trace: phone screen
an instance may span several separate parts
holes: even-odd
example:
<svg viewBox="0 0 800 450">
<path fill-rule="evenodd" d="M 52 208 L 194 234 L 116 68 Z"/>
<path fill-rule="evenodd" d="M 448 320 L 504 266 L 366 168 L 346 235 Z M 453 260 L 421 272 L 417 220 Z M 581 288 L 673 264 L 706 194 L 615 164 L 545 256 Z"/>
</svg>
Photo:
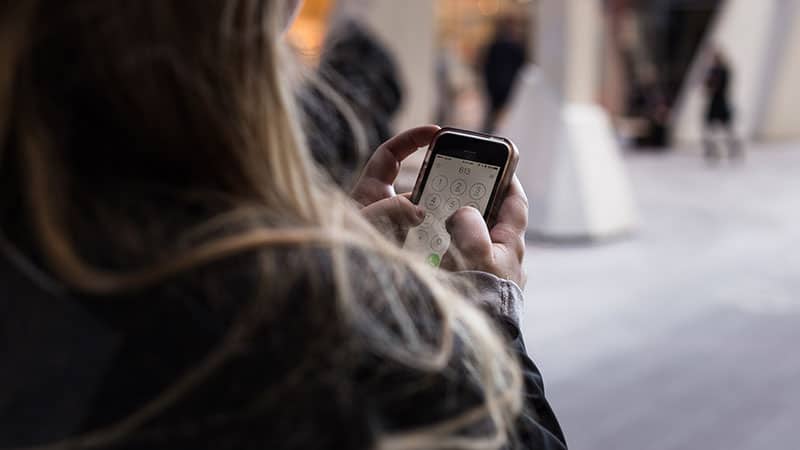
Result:
<svg viewBox="0 0 800 450">
<path fill-rule="evenodd" d="M 403 247 L 426 255 L 429 264 L 438 267 L 450 244 L 450 237 L 445 228 L 445 221 L 458 209 L 465 206 L 475 207 L 484 217 L 502 170 L 500 166 L 483 163 L 441 154 L 436 154 L 418 203 L 426 212 L 426 218 L 422 224 L 410 230 Z"/>
</svg>

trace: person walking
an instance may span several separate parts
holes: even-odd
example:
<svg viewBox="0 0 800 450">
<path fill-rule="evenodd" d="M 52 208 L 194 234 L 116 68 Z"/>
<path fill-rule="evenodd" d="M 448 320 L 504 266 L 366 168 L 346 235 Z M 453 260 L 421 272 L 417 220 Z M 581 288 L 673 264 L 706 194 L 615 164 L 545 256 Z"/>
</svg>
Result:
<svg viewBox="0 0 800 450">
<path fill-rule="evenodd" d="M 721 156 L 716 140 L 718 132 L 724 133 L 727 146 L 728 154 L 731 159 L 741 158 L 743 154 L 742 148 L 736 137 L 734 126 L 734 113 L 730 98 L 730 88 L 732 76 L 731 70 L 723 53 L 718 50 L 713 53 L 713 61 L 705 80 L 705 87 L 707 98 L 707 106 L 704 121 L 704 154 L 707 160 L 711 161 L 718 160 Z"/>
<path fill-rule="evenodd" d="M 500 17 L 497 22 L 493 39 L 485 49 L 482 64 L 482 70 L 488 103 L 484 120 L 483 128 L 486 133 L 492 133 L 497 126 L 501 115 L 508 103 L 515 82 L 519 73 L 526 61 L 527 53 L 525 42 L 525 34 L 519 21 L 510 15 Z"/>
</svg>

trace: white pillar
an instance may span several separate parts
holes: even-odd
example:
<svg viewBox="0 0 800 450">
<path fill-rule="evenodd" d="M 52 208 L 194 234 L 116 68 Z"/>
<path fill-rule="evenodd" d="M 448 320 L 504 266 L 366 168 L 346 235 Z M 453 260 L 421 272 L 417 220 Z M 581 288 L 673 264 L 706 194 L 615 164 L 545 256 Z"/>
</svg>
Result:
<svg viewBox="0 0 800 450">
<path fill-rule="evenodd" d="M 434 2 L 429 0 L 339 0 L 337 5 L 340 9 L 344 8 L 348 14 L 355 15 L 362 19 L 387 47 L 395 58 L 404 90 L 403 104 L 394 125 L 398 131 L 420 125 L 429 123 L 432 119 L 436 96 L 435 89 L 435 60 L 436 28 Z"/>
<path fill-rule="evenodd" d="M 537 51 L 540 68 L 529 68 L 520 80 L 507 122 L 501 132 L 514 140 L 520 148 L 521 157 L 518 173 L 528 194 L 531 205 L 529 223 L 529 234 L 548 239 L 600 239 L 625 233 L 635 228 L 636 217 L 627 174 L 624 169 L 619 148 L 606 112 L 595 103 L 600 66 L 603 33 L 601 0 L 540 0 L 536 17 L 538 22 Z"/>
<path fill-rule="evenodd" d="M 732 71 L 731 98 L 735 113 L 735 121 L 738 134 L 745 140 L 779 138 L 800 138 L 800 95 L 796 87 L 797 77 L 800 72 L 800 32 L 800 3 L 796 0 L 727 0 L 723 5 L 695 60 L 674 112 L 675 135 L 678 140 L 685 143 L 696 142 L 702 138 L 706 101 L 703 82 L 710 63 L 711 50 L 718 47 L 725 53 Z"/>
<path fill-rule="evenodd" d="M 395 131 L 399 132 L 409 128 L 431 123 L 436 99 L 435 84 L 435 68 L 436 18 L 433 1 L 427 0 L 338 0 L 337 7 L 341 12 L 359 17 L 377 35 L 392 54 L 395 59 L 404 94 L 401 108 L 393 124 Z M 405 160 L 397 184 L 397 189 L 402 192 L 411 191 L 417 172 L 422 164 L 425 152 L 419 151 Z"/>
<path fill-rule="evenodd" d="M 800 89 L 796 88 L 800 77 L 800 2 L 793 2 L 790 9 L 785 10 L 786 16 L 780 25 L 785 32 L 784 37 L 785 41 L 779 56 L 775 61 L 774 75 L 772 86 L 766 100 L 766 104 L 757 131 L 759 137 L 767 139 L 800 139 Z"/>
</svg>

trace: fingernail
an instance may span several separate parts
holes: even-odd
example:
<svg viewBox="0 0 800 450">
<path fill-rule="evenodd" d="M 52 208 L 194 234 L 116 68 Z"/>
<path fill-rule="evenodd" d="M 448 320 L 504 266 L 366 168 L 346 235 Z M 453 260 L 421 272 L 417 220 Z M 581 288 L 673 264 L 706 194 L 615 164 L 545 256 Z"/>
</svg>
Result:
<svg viewBox="0 0 800 450">
<path fill-rule="evenodd" d="M 451 232 L 452 220 L 453 215 L 452 215 L 446 219 L 444 224 L 445 226 L 446 231 L 449 233 Z"/>
<path fill-rule="evenodd" d="M 420 222 L 424 221 L 424 220 L 426 216 L 426 212 L 424 209 L 417 207 L 416 214 L 419 221 Z"/>
</svg>

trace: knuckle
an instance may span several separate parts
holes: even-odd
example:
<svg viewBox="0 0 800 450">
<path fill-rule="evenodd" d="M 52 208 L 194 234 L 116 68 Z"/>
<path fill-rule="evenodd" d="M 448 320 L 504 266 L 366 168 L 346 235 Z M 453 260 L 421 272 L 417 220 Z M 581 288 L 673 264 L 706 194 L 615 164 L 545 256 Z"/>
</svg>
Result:
<svg viewBox="0 0 800 450">
<path fill-rule="evenodd" d="M 515 252 L 515 253 L 519 261 L 523 261 L 525 256 L 526 250 L 525 240 L 524 237 L 520 237 L 516 240 L 514 248 Z"/>
<path fill-rule="evenodd" d="M 401 200 L 401 197 L 398 196 L 394 196 L 389 199 L 389 206 L 394 209 L 398 210 L 403 208 L 403 204 Z"/>
<path fill-rule="evenodd" d="M 509 224 L 500 223 L 495 226 L 492 231 L 492 236 L 494 241 L 504 243 L 508 243 L 512 242 L 520 237 L 520 234 Z"/>
<path fill-rule="evenodd" d="M 527 217 L 527 212 L 529 208 L 529 203 L 527 197 L 523 194 L 518 194 L 508 198 L 520 212 L 524 212 Z"/>
<path fill-rule="evenodd" d="M 529 204 L 529 200 L 526 191 L 521 187 L 523 186 L 519 185 L 518 194 L 518 196 L 523 203 L 526 209 L 528 208 Z"/>
<path fill-rule="evenodd" d="M 480 260 L 486 260 L 490 259 L 491 253 L 491 246 L 479 241 L 469 240 L 463 251 L 470 256 L 476 258 Z"/>
<path fill-rule="evenodd" d="M 388 215 L 394 220 L 398 222 L 405 222 L 407 219 L 409 214 L 408 209 L 402 201 L 400 197 L 392 197 L 387 203 Z"/>
<path fill-rule="evenodd" d="M 472 245 L 469 250 L 464 252 L 464 256 L 470 263 L 473 268 L 486 269 L 494 265 L 494 261 L 492 247 L 489 245 Z"/>
<path fill-rule="evenodd" d="M 519 233 L 507 226 L 498 225 L 493 231 L 492 236 L 494 241 L 502 244 L 511 251 L 517 260 L 521 261 L 524 257 L 526 249 L 524 235 Z"/>
<path fill-rule="evenodd" d="M 408 210 L 412 210 L 416 207 L 415 206 L 410 200 L 410 199 L 403 195 L 396 195 L 392 198 L 394 198 L 398 205 L 399 205 L 403 208 Z"/>
<path fill-rule="evenodd" d="M 513 213 L 510 217 L 510 220 L 513 224 L 516 227 L 523 230 L 527 228 L 528 222 L 528 209 L 527 202 L 519 197 L 516 196 L 511 200 L 513 204 Z"/>
</svg>

